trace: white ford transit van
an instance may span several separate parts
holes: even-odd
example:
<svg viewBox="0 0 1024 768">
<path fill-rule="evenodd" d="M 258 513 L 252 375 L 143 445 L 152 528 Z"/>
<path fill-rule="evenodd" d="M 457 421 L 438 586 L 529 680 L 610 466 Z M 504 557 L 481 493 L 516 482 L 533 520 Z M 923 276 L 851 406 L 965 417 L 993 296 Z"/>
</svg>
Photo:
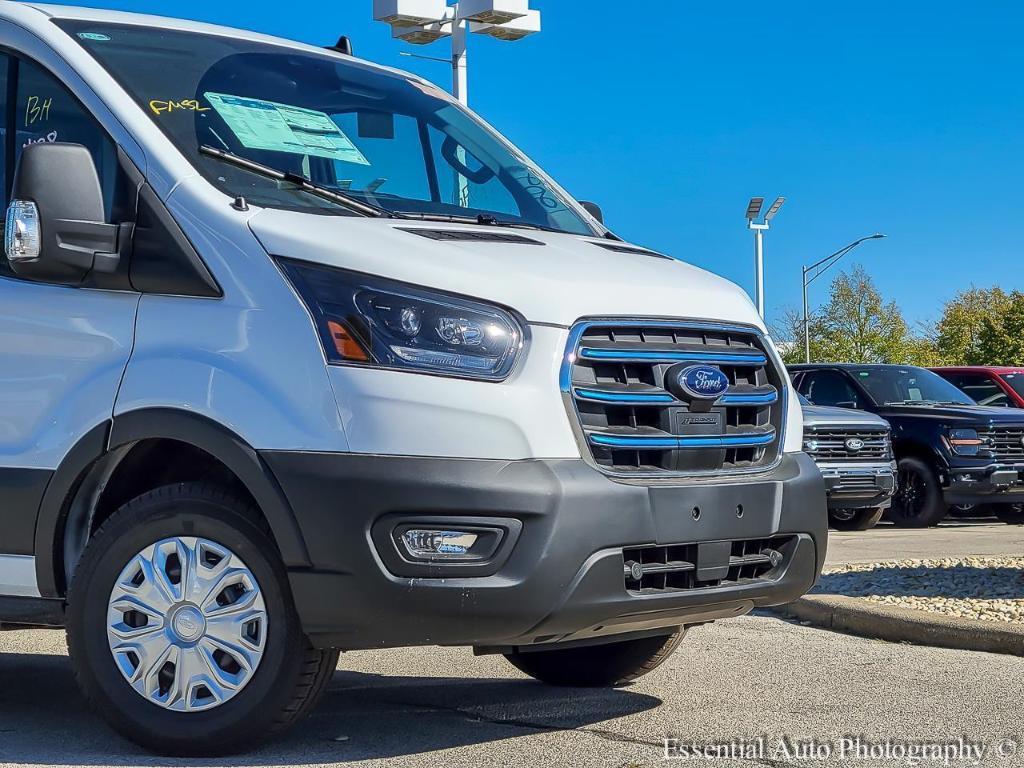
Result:
<svg viewBox="0 0 1024 768">
<path fill-rule="evenodd" d="M 120 733 L 168 754 L 216 754 L 247 748 L 309 712 L 337 664 L 339 650 L 455 644 L 503 655 L 528 675 L 556 685 L 621 685 L 662 663 L 690 626 L 793 600 L 809 589 L 820 571 L 826 544 L 825 490 L 820 473 L 801 449 L 801 408 L 750 300 L 734 285 L 670 257 L 623 242 L 499 134 L 427 81 L 330 51 L 230 29 L 152 17 L 0 2 L 0 108 L 7 215 L 0 271 L 0 622 L 9 627 L 66 626 L 74 669 L 87 696 Z"/>
</svg>

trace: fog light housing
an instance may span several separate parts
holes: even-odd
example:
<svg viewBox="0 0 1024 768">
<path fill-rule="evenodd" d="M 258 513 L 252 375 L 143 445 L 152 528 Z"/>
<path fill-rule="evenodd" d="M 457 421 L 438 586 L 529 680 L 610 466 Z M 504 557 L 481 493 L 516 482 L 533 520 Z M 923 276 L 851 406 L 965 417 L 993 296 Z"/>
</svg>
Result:
<svg viewBox="0 0 1024 768">
<path fill-rule="evenodd" d="M 479 534 L 467 531 L 432 529 L 408 529 L 401 534 L 401 541 L 408 555 L 415 559 L 428 560 L 441 560 L 464 559 L 472 556 L 472 550 L 480 538 Z"/>
</svg>

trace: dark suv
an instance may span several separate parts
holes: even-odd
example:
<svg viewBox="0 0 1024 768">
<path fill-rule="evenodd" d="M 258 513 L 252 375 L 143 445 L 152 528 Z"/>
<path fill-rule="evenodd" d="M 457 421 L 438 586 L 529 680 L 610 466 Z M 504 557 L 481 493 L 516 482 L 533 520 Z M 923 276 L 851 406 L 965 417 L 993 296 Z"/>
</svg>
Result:
<svg viewBox="0 0 1024 768">
<path fill-rule="evenodd" d="M 937 524 L 946 516 L 949 505 L 979 505 L 1009 524 L 1024 524 L 1024 412 L 1010 409 L 978 406 L 963 392 L 930 370 L 911 366 L 842 364 L 791 365 L 790 371 L 797 390 L 815 405 L 861 409 L 877 414 L 891 423 L 894 450 L 898 463 L 898 490 L 888 516 L 895 524 L 908 527 L 923 527 Z"/>
</svg>

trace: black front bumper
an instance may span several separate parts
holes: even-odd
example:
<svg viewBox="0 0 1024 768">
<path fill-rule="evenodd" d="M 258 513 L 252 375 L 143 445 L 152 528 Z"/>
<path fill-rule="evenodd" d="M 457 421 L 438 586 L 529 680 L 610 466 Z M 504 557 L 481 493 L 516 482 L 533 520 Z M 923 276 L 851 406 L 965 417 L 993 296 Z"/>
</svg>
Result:
<svg viewBox="0 0 1024 768">
<path fill-rule="evenodd" d="M 820 463 L 819 468 L 822 473 L 828 497 L 828 510 L 848 509 L 889 508 L 896 488 L 896 462 L 881 464 L 858 464 Z"/>
<path fill-rule="evenodd" d="M 950 504 L 1005 503 L 1024 503 L 1024 464 L 997 464 L 955 468 L 949 470 L 948 482 L 944 490 L 945 501 Z"/>
<path fill-rule="evenodd" d="M 819 575 L 826 549 L 827 521 L 824 484 L 816 465 L 804 454 L 786 455 L 778 467 L 764 475 L 666 485 L 618 483 L 580 460 L 501 461 L 270 452 L 262 454 L 284 489 L 304 535 L 314 568 L 288 573 L 303 628 L 317 646 L 351 649 L 421 645 L 523 646 L 535 643 L 572 641 L 677 626 L 744 614 L 754 608 L 788 602 L 807 592 Z M 759 577 L 675 589 L 634 591 L 626 587 L 623 548 L 722 541 L 768 541 L 786 540 L 781 561 Z M 505 525 L 506 542 L 498 546 L 491 561 L 474 567 L 411 564 L 400 555 L 392 531 L 409 521 L 417 525 Z"/>
</svg>

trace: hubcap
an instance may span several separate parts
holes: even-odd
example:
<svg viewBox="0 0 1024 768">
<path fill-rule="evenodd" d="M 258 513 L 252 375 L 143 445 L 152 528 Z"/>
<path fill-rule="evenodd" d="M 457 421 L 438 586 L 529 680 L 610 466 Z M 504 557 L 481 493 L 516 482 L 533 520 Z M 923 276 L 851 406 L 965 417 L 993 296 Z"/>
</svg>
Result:
<svg viewBox="0 0 1024 768">
<path fill-rule="evenodd" d="M 125 679 L 140 696 L 165 709 L 186 712 L 211 709 L 235 697 L 254 676 L 264 653 L 268 620 L 264 600 L 255 576 L 243 562 L 227 548 L 209 540 L 192 537 L 177 537 L 157 542 L 138 553 L 122 571 L 113 588 L 108 604 L 107 633 L 109 646 L 115 662 Z"/>
</svg>

